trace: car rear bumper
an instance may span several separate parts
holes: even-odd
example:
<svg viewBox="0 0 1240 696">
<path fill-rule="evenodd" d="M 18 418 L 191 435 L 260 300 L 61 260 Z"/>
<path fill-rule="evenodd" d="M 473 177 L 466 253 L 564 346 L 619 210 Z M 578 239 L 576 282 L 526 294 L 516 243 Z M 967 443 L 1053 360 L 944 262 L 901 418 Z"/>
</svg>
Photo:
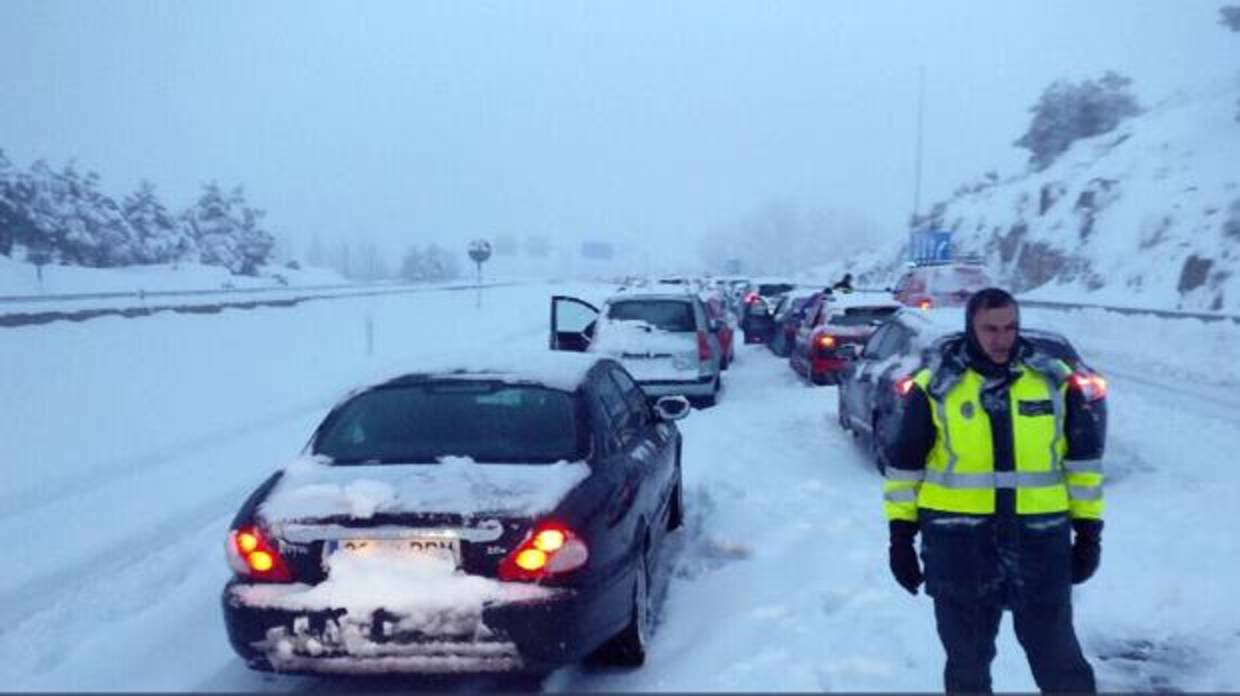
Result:
<svg viewBox="0 0 1240 696">
<path fill-rule="evenodd" d="M 652 398 L 670 395 L 699 396 L 708 396 L 714 393 L 714 385 L 717 375 L 713 374 L 706 374 L 694 380 L 651 380 L 645 381 L 639 380 L 639 384 L 647 395 Z"/>
<path fill-rule="evenodd" d="M 818 376 L 834 375 L 846 368 L 849 364 L 849 361 L 843 358 L 829 357 L 814 357 L 811 361 L 811 366 L 812 374 Z"/>
<path fill-rule="evenodd" d="M 231 646 L 251 669 L 292 673 L 368 675 L 403 673 L 429 674 L 544 673 L 587 656 L 627 625 L 631 609 L 631 585 L 621 582 L 588 597 L 574 590 L 562 590 L 552 597 L 485 605 L 471 615 L 467 612 L 433 617 L 395 614 L 382 609 L 360 614 L 344 609 L 296 610 L 252 605 L 238 589 L 247 585 L 234 579 L 221 594 L 225 623 Z M 409 618 L 416 618 L 420 629 L 404 628 Z"/>
</svg>

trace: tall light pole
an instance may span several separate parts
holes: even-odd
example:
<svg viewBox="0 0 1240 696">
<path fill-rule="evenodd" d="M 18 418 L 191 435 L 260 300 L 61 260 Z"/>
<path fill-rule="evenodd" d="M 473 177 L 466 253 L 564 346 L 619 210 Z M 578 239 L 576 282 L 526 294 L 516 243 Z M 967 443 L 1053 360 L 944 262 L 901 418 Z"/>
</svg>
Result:
<svg viewBox="0 0 1240 696">
<path fill-rule="evenodd" d="M 923 148 L 924 93 L 925 89 L 925 70 L 924 66 L 919 66 L 918 75 L 918 88 L 917 111 L 915 157 L 915 170 L 914 193 L 912 211 L 910 222 L 909 250 L 911 255 L 913 247 L 913 241 L 917 226 L 920 204 L 922 170 Z"/>
</svg>

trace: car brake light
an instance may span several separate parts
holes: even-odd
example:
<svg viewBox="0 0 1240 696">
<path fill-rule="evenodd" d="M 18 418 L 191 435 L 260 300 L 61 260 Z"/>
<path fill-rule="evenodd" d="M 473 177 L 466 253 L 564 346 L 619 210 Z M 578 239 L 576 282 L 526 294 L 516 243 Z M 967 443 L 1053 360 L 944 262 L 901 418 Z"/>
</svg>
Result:
<svg viewBox="0 0 1240 696">
<path fill-rule="evenodd" d="M 759 294 L 756 292 L 751 292 L 746 295 L 745 300 L 745 304 L 755 304 L 761 299 Z"/>
<path fill-rule="evenodd" d="M 907 396 L 912 389 L 915 383 L 913 378 L 910 376 L 905 376 L 896 380 L 894 385 L 895 389 L 899 396 L 903 397 Z"/>
<path fill-rule="evenodd" d="M 931 308 L 933 304 L 931 298 L 923 298 L 917 302 L 917 307 L 920 309 L 927 310 Z"/>
<path fill-rule="evenodd" d="M 1087 401 L 1095 401 L 1103 398 L 1107 395 L 1108 387 L 1106 380 L 1100 375 L 1080 372 L 1075 372 L 1070 379 L 1070 383 L 1072 387 L 1080 391 Z"/>
<path fill-rule="evenodd" d="M 536 581 L 552 575 L 577 569 L 585 564 L 589 557 L 587 545 L 569 528 L 558 523 L 550 522 L 538 525 L 530 535 L 499 564 L 499 576 L 502 581 Z"/>
<path fill-rule="evenodd" d="M 835 347 L 837 342 L 835 336 L 828 334 L 819 335 L 818 342 L 819 347 L 826 349 L 830 349 Z"/>
<path fill-rule="evenodd" d="M 711 347 L 708 340 L 706 332 L 700 330 L 697 334 L 697 343 L 699 360 L 703 361 L 707 361 L 711 359 L 712 355 Z"/>
<path fill-rule="evenodd" d="M 292 574 L 286 562 L 275 547 L 257 526 L 251 525 L 230 532 L 227 547 L 227 554 L 230 567 L 239 574 L 255 580 L 274 582 L 292 582 Z"/>
</svg>

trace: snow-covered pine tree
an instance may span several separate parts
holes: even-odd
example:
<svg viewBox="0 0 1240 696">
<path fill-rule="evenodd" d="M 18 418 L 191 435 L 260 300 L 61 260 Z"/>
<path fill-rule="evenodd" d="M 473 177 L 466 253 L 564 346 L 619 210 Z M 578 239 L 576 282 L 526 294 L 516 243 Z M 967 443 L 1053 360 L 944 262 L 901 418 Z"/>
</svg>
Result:
<svg viewBox="0 0 1240 696">
<path fill-rule="evenodd" d="M 9 160 L 0 147 L 0 255 L 9 256 L 18 238 L 20 229 L 26 221 L 20 213 L 19 205 L 16 196 L 16 177 Z"/>
<path fill-rule="evenodd" d="M 141 180 L 137 191 L 124 198 L 122 212 L 137 236 L 136 249 L 137 263 L 147 264 L 174 263 L 192 258 L 196 251 L 189 229 L 171 214 L 159 199 L 154 187 L 148 180 Z"/>
<path fill-rule="evenodd" d="M 202 264 L 223 266 L 236 275 L 243 268 L 243 258 L 238 246 L 236 223 L 230 213 L 229 201 L 215 182 L 203 184 L 203 191 L 195 205 L 185 211 L 182 218 L 190 230 L 199 252 L 199 260 Z"/>
<path fill-rule="evenodd" d="M 26 260 L 39 265 L 61 260 L 70 261 L 62 254 L 65 246 L 63 219 L 55 189 L 59 187 L 55 174 L 44 160 L 36 160 L 28 172 L 20 172 L 17 177 L 17 190 L 22 212 L 28 223 L 26 234 L 17 240 L 26 247 Z"/>
<path fill-rule="evenodd" d="M 265 215 L 265 211 L 247 206 L 242 186 L 238 186 L 233 189 L 228 200 L 230 212 L 234 219 L 237 239 L 237 249 L 240 255 L 240 273 L 244 275 L 257 275 L 258 267 L 267 263 L 275 244 L 274 236 L 260 227 L 260 221 Z"/>
</svg>

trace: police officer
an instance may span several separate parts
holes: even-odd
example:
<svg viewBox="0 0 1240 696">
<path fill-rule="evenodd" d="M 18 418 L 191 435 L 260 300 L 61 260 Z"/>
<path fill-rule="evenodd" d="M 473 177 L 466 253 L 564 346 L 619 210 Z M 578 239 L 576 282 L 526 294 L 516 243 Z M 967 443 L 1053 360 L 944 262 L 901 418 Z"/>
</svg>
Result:
<svg viewBox="0 0 1240 696">
<path fill-rule="evenodd" d="M 1072 624 L 1071 585 L 1087 580 L 1099 566 L 1103 508 L 1101 458 L 1105 438 L 1104 401 L 1094 402 L 1070 386 L 1071 368 L 1019 337 L 1019 310 L 1014 297 L 999 288 L 988 288 L 973 295 L 967 305 L 965 335 L 947 341 L 918 374 L 900 406 L 899 429 L 886 444 L 884 503 L 890 529 L 889 564 L 897 582 L 914 595 L 924 579 L 927 593 L 933 598 L 938 632 L 946 653 L 944 681 L 947 692 L 991 692 L 990 666 L 1003 610 L 1011 610 L 1015 631 L 1039 688 L 1046 692 L 1094 693 L 1094 673 L 1081 652 Z M 920 531 L 924 576 L 913 541 Z"/>
</svg>

